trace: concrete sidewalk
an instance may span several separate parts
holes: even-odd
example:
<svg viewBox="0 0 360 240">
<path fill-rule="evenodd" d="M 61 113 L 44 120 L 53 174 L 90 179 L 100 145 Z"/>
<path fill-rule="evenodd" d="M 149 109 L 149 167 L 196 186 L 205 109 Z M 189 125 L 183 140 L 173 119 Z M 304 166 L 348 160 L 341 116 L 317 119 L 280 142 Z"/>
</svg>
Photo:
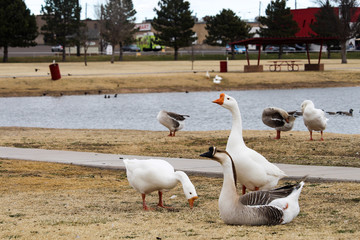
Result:
<svg viewBox="0 0 360 240">
<path fill-rule="evenodd" d="M 37 161 L 72 164 L 93 167 L 119 169 L 125 169 L 122 159 L 143 159 L 158 158 L 156 157 L 139 156 L 115 154 L 108 154 L 85 152 L 64 151 L 35 149 L 20 148 L 0 147 L 0 158 L 7 159 L 13 159 Z M 347 181 L 360 182 L 360 168 L 342 167 L 312 166 L 306 165 L 275 164 L 289 176 L 289 179 L 297 179 L 309 174 L 308 180 L 325 181 Z M 214 161 L 203 159 L 166 158 L 160 157 L 157 159 L 164 159 L 174 166 L 175 169 L 184 171 L 190 174 L 194 174 L 206 176 L 222 176 L 222 170 L 220 164 Z"/>
</svg>

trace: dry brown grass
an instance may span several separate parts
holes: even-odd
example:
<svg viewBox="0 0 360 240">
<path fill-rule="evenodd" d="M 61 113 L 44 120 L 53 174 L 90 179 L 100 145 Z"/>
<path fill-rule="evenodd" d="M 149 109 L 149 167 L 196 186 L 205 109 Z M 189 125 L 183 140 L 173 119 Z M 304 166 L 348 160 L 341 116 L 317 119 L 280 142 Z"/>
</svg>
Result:
<svg viewBox="0 0 360 240">
<path fill-rule="evenodd" d="M 186 131 L 181 131 L 174 137 L 167 137 L 168 132 L 162 131 L 120 130 L 119 129 L 109 130 L 101 130 L 83 129 L 84 130 L 60 129 L 26 128 L 16 127 L 2 127 L 0 130 L 0 146 L 65 150 L 109 153 L 135 155 L 189 158 L 198 158 L 208 147 L 213 145 L 225 149 L 229 131 L 198 131 L 194 132 Z M 314 137 L 315 141 L 308 141 L 309 137 L 308 132 L 283 132 L 281 140 L 274 140 L 275 131 L 264 131 L 246 130 L 244 133 L 244 140 L 248 146 L 260 152 L 272 162 L 294 164 L 317 165 L 347 166 L 360 167 L 359 142 L 360 135 L 325 133 L 324 137 L 325 141 L 316 141 L 321 137 L 315 132 Z"/>
<path fill-rule="evenodd" d="M 141 196 L 127 184 L 125 171 L 107 170 L 69 165 L 11 160 L 0 160 L 0 239 L 154 239 L 158 237 L 162 239 L 359 239 L 360 235 L 359 226 L 360 212 L 359 183 L 306 183 L 300 198 L 301 213 L 294 221 L 286 225 L 253 227 L 225 225 L 219 217 L 217 202 L 223 179 L 194 176 L 189 176 L 197 189 L 200 198 L 195 202 L 195 208 L 190 211 L 182 190 L 181 185 L 165 193 L 165 203 L 175 208 L 172 212 L 160 208 L 150 212 L 142 211 Z M 153 193 L 146 198 L 150 206 L 156 208 L 157 194 Z M 178 195 L 174 200 L 169 198 L 173 195 Z"/>
<path fill-rule="evenodd" d="M 339 64 L 339 60 L 324 60 L 326 72 L 291 72 L 285 71 L 281 72 L 243 73 L 243 67 L 247 61 L 230 61 L 228 65 L 229 73 L 221 73 L 223 80 L 221 85 L 217 85 L 205 77 L 205 71 L 213 71 L 212 76 L 219 73 L 219 61 L 196 61 L 192 72 L 191 67 L 191 62 L 187 61 L 135 62 L 119 62 L 112 64 L 106 62 L 90 63 L 87 68 L 81 63 L 59 63 L 62 79 L 53 82 L 48 74 L 48 64 L 42 63 L 0 64 L 0 96 L 40 96 L 44 94 L 51 95 L 88 94 L 109 93 L 144 92 L 185 91 L 201 91 L 247 89 L 301 88 L 318 87 L 360 86 L 360 60 L 349 60 L 349 64 L 343 65 Z M 35 72 L 34 68 L 41 69 Z"/>
<path fill-rule="evenodd" d="M 219 218 L 217 200 L 221 187 L 222 179 L 190 176 L 200 197 L 193 210 L 189 211 L 180 185 L 165 195 L 166 203 L 174 207 L 174 212 L 160 209 L 150 212 L 143 212 L 139 194 L 129 186 L 124 171 L 107 170 L 69 165 L 10 160 L 0 160 L 0 239 L 157 239 L 258 239 L 359 239 L 359 183 L 307 183 L 300 198 L 301 213 L 292 223 L 283 226 L 261 227 L 227 226 Z M 218 61 L 195 62 L 195 73 L 190 71 L 192 62 L 126 62 L 113 64 L 105 63 L 91 63 L 86 68 L 80 63 L 59 63 L 63 79 L 51 82 L 48 72 L 48 64 L 0 64 L 0 75 L 9 77 L 0 78 L 0 96 L 28 96 L 69 94 L 137 92 L 214 90 L 268 88 L 360 86 L 359 60 L 351 60 L 347 65 L 340 65 L 337 61 L 324 61 L 326 72 L 310 72 L 252 73 L 232 72 L 222 74 L 223 83 L 219 86 L 206 79 L 203 71 L 220 69 Z M 81 130 L 2 127 L 0 131 L 0 146 L 53 149 L 153 156 L 195 158 L 211 145 L 225 148 L 229 131 L 190 132 L 182 131 L 174 138 L 169 138 L 166 131 L 102 130 Z M 282 140 L 273 141 L 274 131 L 244 131 L 246 145 L 260 152 L 272 162 L 285 163 L 346 166 L 359 167 L 358 135 L 350 135 L 325 133 L 325 142 L 308 141 L 308 132 L 291 132 L 282 134 Z M 229 71 L 242 71 L 245 61 L 229 61 Z M 158 196 L 154 193 L 148 197 L 149 204 L 154 207 Z M 178 197 L 174 199 L 168 198 L 175 193 Z M 176 73 L 154 73 L 159 71 Z"/>
</svg>

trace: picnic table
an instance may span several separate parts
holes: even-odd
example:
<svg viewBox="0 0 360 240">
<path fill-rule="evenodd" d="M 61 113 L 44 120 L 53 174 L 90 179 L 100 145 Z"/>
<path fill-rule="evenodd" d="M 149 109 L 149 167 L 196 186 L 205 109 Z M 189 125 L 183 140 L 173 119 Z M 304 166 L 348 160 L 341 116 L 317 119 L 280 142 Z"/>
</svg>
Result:
<svg viewBox="0 0 360 240">
<path fill-rule="evenodd" d="M 269 65 L 269 70 L 273 72 L 276 71 L 281 71 L 281 66 L 286 67 L 288 71 L 299 71 L 299 64 L 296 62 L 300 62 L 302 61 L 288 60 L 276 60 L 274 61 L 270 61 L 272 64 Z"/>
</svg>

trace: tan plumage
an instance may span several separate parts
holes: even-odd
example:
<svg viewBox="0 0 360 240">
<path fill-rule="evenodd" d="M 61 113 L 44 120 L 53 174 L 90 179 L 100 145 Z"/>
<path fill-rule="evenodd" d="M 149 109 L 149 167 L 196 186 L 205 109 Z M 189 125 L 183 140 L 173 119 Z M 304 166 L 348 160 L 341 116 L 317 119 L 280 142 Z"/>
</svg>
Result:
<svg viewBox="0 0 360 240">
<path fill-rule="evenodd" d="M 277 132 L 277 137 L 276 135 L 275 139 L 280 139 L 280 135 L 281 131 L 289 131 L 293 128 L 294 122 L 296 118 L 292 115 L 291 115 L 286 111 L 280 108 L 274 107 L 264 108 L 262 115 L 262 120 L 264 124 L 270 127 L 275 128 Z"/>
<path fill-rule="evenodd" d="M 297 216 L 300 211 L 298 200 L 304 183 L 304 180 L 295 185 L 288 185 L 274 190 L 253 192 L 240 196 L 236 193 L 236 172 L 235 165 L 230 154 L 225 151 L 219 150 L 214 147 L 210 147 L 209 152 L 199 155 L 201 156 L 209 158 L 218 162 L 222 165 L 223 171 L 223 184 L 219 199 L 219 206 L 220 216 L 226 224 L 237 225 L 273 225 L 289 223 Z"/>
<path fill-rule="evenodd" d="M 175 136 L 175 132 L 181 130 L 184 126 L 184 121 L 186 118 L 184 117 L 191 117 L 188 115 L 181 115 L 176 113 L 170 112 L 164 111 L 166 110 L 162 110 L 158 113 L 157 117 L 158 121 L 163 125 L 169 129 L 170 133 L 168 136 Z"/>
</svg>

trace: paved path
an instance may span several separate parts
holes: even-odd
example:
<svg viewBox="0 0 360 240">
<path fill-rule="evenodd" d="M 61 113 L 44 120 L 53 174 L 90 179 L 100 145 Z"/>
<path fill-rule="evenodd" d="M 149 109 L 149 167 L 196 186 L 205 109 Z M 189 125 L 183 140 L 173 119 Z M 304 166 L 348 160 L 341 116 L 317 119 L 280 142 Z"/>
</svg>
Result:
<svg viewBox="0 0 360 240">
<path fill-rule="evenodd" d="M 157 158 L 153 157 L 114 154 L 108 154 L 85 152 L 64 151 L 35 149 L 20 148 L 0 147 L 0 158 L 50 162 L 71 164 L 85 166 L 105 168 L 121 169 L 125 169 L 122 159 L 142 159 Z M 310 166 L 306 165 L 275 164 L 288 175 L 290 179 L 297 179 L 303 177 L 301 176 L 309 175 L 309 180 L 338 181 L 349 181 L 360 182 L 360 168 L 342 167 Z M 166 160 L 173 165 L 176 170 L 181 170 L 191 174 L 195 174 L 207 176 L 221 176 L 222 172 L 220 164 L 214 161 L 203 159 L 166 158 L 159 158 Z"/>
</svg>

